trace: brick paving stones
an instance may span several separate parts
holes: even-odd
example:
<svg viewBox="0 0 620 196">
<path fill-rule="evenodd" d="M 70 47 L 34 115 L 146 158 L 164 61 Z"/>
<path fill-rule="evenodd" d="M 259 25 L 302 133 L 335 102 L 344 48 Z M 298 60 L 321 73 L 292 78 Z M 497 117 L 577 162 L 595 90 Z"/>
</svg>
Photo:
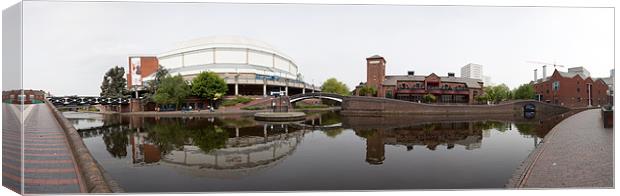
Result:
<svg viewBox="0 0 620 196">
<path fill-rule="evenodd" d="M 528 169 L 524 170 L 526 175 L 522 178 L 521 182 L 516 185 L 520 188 L 559 188 L 572 187 L 576 188 L 609 187 L 613 187 L 613 129 L 604 129 L 600 109 L 593 109 L 578 113 L 566 119 L 554 127 L 552 131 L 545 138 L 544 143 L 539 150 L 535 151 L 536 156 L 532 156 L 531 164 Z"/>
<path fill-rule="evenodd" d="M 79 174 L 78 168 L 63 130 L 55 119 L 51 110 L 44 104 L 34 104 L 24 110 L 25 121 L 24 130 L 24 147 L 22 155 L 19 139 L 19 129 L 15 130 L 3 129 L 3 135 L 8 137 L 3 137 L 3 182 L 9 180 L 4 185 L 19 187 L 21 180 L 20 167 L 22 157 L 24 168 L 23 174 L 24 188 L 24 193 L 72 193 L 85 192 L 82 180 Z M 3 111 L 7 111 L 3 105 Z"/>
</svg>

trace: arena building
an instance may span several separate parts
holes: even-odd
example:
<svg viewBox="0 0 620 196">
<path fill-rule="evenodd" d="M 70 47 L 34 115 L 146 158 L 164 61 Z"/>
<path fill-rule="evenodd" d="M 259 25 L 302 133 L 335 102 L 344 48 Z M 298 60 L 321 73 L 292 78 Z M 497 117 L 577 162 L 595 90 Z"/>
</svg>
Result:
<svg viewBox="0 0 620 196">
<path fill-rule="evenodd" d="M 186 80 L 190 81 L 201 72 L 211 71 L 216 73 L 225 80 L 229 88 L 227 95 L 258 95 L 266 96 L 274 92 L 279 92 L 283 91 L 290 95 L 320 90 L 315 85 L 304 82 L 298 66 L 291 58 L 268 44 L 263 42 L 243 37 L 229 36 L 214 36 L 186 41 L 179 44 L 173 49 L 167 52 L 157 55 L 158 64 L 168 70 L 171 75 L 179 74 Z M 155 73 L 153 72 L 143 78 L 145 82 L 154 79 Z"/>
</svg>

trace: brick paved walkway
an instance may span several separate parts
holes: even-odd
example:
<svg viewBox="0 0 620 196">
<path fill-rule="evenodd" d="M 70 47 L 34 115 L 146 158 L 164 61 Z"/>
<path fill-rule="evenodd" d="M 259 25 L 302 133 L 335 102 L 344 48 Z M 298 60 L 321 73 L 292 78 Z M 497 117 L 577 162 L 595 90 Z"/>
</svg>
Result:
<svg viewBox="0 0 620 196">
<path fill-rule="evenodd" d="M 44 104 L 33 104 L 27 114 L 25 108 L 24 145 L 24 189 L 25 193 L 69 193 L 84 192 L 83 183 L 79 176 L 77 167 L 69 145 L 66 140 L 64 132 L 54 117 L 50 109 Z M 20 178 L 19 167 L 19 162 L 14 160 L 19 160 L 20 154 L 19 141 L 15 142 L 9 142 L 3 141 L 3 161 L 3 178 L 19 182 Z M 3 129 L 3 135 L 10 136 L 15 133 Z"/>
<path fill-rule="evenodd" d="M 20 167 L 22 163 L 21 160 L 21 148 L 20 119 L 18 116 L 19 110 L 15 105 L 2 103 L 2 108 L 2 155 L 2 168 L 3 170 L 2 185 L 16 192 L 21 193 L 21 180 L 20 175 L 21 171 Z M 7 175 L 10 173 L 18 173 L 17 178 L 13 175 Z M 17 154 L 11 154 L 11 152 L 17 152 Z M 11 157 L 7 157 L 8 154 Z"/>
<path fill-rule="evenodd" d="M 613 129 L 603 129 L 601 113 L 600 109 L 593 109 L 578 113 L 568 118 L 556 125 L 549 134 L 545 137 L 543 145 L 530 156 L 530 166 L 524 170 L 524 175 L 516 187 L 521 188 L 541 188 L 586 187 L 613 187 Z"/>
</svg>

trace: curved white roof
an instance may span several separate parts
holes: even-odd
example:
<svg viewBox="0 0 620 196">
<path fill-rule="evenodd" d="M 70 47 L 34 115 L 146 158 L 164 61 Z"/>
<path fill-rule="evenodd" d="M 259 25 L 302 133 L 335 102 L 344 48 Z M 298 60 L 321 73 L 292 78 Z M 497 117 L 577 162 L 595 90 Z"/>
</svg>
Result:
<svg viewBox="0 0 620 196">
<path fill-rule="evenodd" d="M 245 37 L 239 36 L 211 36 L 207 37 L 192 39 L 187 41 L 181 42 L 177 44 L 174 50 L 158 55 L 160 57 L 172 55 L 179 53 L 187 52 L 197 50 L 208 48 L 219 47 L 242 48 L 247 48 L 262 51 L 273 53 L 280 56 L 285 58 L 295 64 L 292 59 L 287 55 L 279 51 L 269 44 L 265 42 Z"/>
</svg>

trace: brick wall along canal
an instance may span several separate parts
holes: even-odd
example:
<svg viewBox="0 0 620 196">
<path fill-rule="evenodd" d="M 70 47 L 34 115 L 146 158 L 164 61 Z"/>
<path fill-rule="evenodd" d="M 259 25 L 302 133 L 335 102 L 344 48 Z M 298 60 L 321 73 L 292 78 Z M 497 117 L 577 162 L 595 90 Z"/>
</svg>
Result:
<svg viewBox="0 0 620 196">
<path fill-rule="evenodd" d="M 445 117 L 406 119 L 373 119 L 341 116 L 335 112 L 309 115 L 307 121 L 287 124 L 271 124 L 254 121 L 251 117 L 211 118 L 173 118 L 83 115 L 79 113 L 64 113 L 80 131 L 84 141 L 92 154 L 114 180 L 127 192 L 144 192 L 237 191 L 333 190 L 417 189 L 503 188 L 515 170 L 550 129 L 561 120 L 563 116 L 545 117 L 527 120 L 512 116 L 491 120 Z M 390 126 L 366 126 L 369 122 L 378 124 L 388 121 Z"/>
</svg>

